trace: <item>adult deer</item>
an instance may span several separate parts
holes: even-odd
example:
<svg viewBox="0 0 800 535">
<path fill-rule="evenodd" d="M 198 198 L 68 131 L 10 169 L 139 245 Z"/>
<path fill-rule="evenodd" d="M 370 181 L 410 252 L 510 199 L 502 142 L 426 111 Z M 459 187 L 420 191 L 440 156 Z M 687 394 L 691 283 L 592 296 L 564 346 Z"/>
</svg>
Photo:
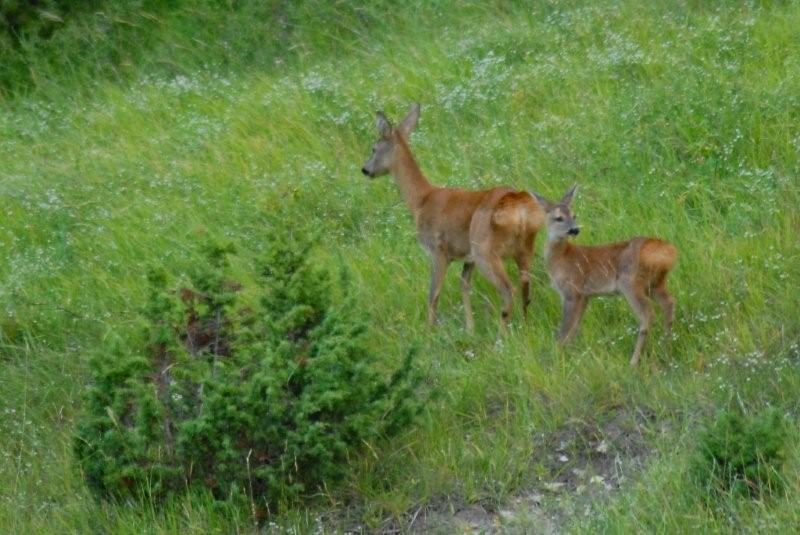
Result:
<svg viewBox="0 0 800 535">
<path fill-rule="evenodd" d="M 578 235 L 579 230 L 570 207 L 577 186 L 573 186 L 557 204 L 537 194 L 533 194 L 546 211 L 547 243 L 545 247 L 545 262 L 553 285 L 561 295 L 563 306 L 559 340 L 566 343 L 577 331 L 588 300 L 592 296 L 607 294 L 622 294 L 628 301 L 640 322 L 638 337 L 630 363 L 634 367 L 639 361 L 652 319 L 652 309 L 649 298 L 654 298 L 663 311 L 666 334 L 670 331 L 674 315 L 674 300 L 666 288 L 666 278 L 677 259 L 677 250 L 671 243 L 656 238 L 638 237 L 622 242 L 596 246 L 575 246 L 568 241 L 569 237 Z"/>
<path fill-rule="evenodd" d="M 503 263 L 504 259 L 512 258 L 518 266 L 522 296 L 523 316 L 530 301 L 530 280 L 529 269 L 537 232 L 543 224 L 544 212 L 536 201 L 529 193 L 501 187 L 478 191 L 438 187 L 428 182 L 415 160 L 408 143 L 409 136 L 416 126 L 420 112 L 420 105 L 416 103 L 396 129 L 381 111 L 377 113 L 377 126 L 379 138 L 373 147 L 372 154 L 361 171 L 371 179 L 391 172 L 415 221 L 419 241 L 430 255 L 432 263 L 430 289 L 428 301 L 428 323 L 433 324 L 436 320 L 436 310 L 442 284 L 448 265 L 459 260 L 464 262 L 461 278 L 461 285 L 466 327 L 469 332 L 475 328 L 470 301 L 471 275 L 476 265 L 501 294 L 503 302 L 501 316 L 503 325 L 507 325 L 513 307 L 513 294 L 512 285 Z"/>
</svg>

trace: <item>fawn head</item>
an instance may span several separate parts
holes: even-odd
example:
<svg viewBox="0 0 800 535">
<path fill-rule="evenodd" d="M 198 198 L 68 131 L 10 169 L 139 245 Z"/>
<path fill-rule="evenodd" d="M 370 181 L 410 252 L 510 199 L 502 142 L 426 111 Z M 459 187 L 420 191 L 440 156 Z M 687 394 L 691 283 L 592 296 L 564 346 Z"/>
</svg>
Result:
<svg viewBox="0 0 800 535">
<path fill-rule="evenodd" d="M 387 174 L 395 158 L 395 150 L 400 140 L 407 141 L 409 136 L 416 126 L 420 112 L 420 104 L 413 104 L 410 111 L 397 127 L 393 127 L 382 111 L 378 111 L 376 115 L 376 123 L 379 134 L 379 138 L 373 146 L 372 153 L 369 159 L 361 169 L 362 173 L 368 177 L 373 178 Z"/>
<path fill-rule="evenodd" d="M 572 212 L 570 208 L 577 186 L 576 184 L 556 203 L 551 202 L 542 196 L 536 193 L 532 193 L 544 210 L 546 214 L 546 226 L 549 240 L 561 240 L 571 236 L 575 236 L 579 234 L 580 230 L 575 221 L 576 217 Z"/>
</svg>

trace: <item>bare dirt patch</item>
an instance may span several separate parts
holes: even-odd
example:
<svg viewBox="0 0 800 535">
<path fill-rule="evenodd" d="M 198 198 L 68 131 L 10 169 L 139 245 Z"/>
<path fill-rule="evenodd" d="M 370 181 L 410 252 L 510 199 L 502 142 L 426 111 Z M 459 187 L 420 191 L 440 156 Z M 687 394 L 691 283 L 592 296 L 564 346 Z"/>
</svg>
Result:
<svg viewBox="0 0 800 535">
<path fill-rule="evenodd" d="M 626 484 L 644 465 L 647 459 L 653 452 L 646 438 L 655 419 L 654 414 L 642 409 L 633 410 L 621 407 L 597 416 L 593 421 L 571 420 L 557 430 L 534 439 L 541 455 L 531 459 L 531 482 L 514 497 L 499 505 L 478 503 L 428 505 L 409 512 L 402 521 L 390 523 L 375 531 L 379 533 L 414 533 L 437 534 L 464 533 L 535 533 L 550 534 L 562 532 L 574 516 L 586 514 L 592 503 L 602 500 Z"/>
<path fill-rule="evenodd" d="M 598 417 L 596 421 L 570 420 L 557 431 L 543 438 L 542 447 L 545 457 L 542 464 L 554 479 L 543 483 L 542 489 L 549 491 L 556 487 L 569 491 L 579 492 L 588 484 L 593 483 L 607 490 L 618 488 L 624 483 L 627 474 L 640 467 L 651 451 L 644 434 L 654 418 L 653 414 L 642 410 L 633 411 L 620 409 Z"/>
</svg>

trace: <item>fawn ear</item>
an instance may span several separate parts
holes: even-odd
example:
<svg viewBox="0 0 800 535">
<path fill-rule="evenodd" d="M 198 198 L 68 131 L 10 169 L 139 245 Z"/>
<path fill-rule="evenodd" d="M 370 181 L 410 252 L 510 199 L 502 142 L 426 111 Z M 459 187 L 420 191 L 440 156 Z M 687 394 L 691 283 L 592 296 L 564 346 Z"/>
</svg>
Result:
<svg viewBox="0 0 800 535">
<path fill-rule="evenodd" d="M 414 130 L 417 124 L 419 118 L 420 112 L 420 103 L 414 103 L 411 107 L 410 111 L 399 125 L 399 129 L 403 134 L 407 138 Z"/>
<path fill-rule="evenodd" d="M 535 192 L 531 192 L 532 195 L 538 202 L 545 211 L 550 211 L 553 205 L 554 204 L 539 194 Z"/>
<path fill-rule="evenodd" d="M 565 204 L 563 205 L 569 206 L 572 201 L 574 197 L 575 191 L 576 193 L 577 184 L 574 184 L 570 189 L 562 198 L 560 202 L 560 204 Z"/>
<path fill-rule="evenodd" d="M 387 137 L 390 135 L 392 128 L 391 123 L 382 111 L 378 111 L 376 114 L 376 125 L 378 130 L 381 137 Z"/>
</svg>

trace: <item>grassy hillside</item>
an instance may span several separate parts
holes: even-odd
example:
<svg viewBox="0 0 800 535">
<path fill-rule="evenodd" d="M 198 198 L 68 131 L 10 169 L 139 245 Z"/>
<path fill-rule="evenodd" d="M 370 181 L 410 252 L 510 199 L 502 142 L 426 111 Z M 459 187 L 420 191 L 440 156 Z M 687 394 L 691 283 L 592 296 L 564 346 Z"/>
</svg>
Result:
<svg viewBox="0 0 800 535">
<path fill-rule="evenodd" d="M 159 262 L 178 274 L 193 263 L 205 236 L 226 237 L 254 250 L 273 224 L 319 232 L 319 263 L 345 263 L 353 271 L 361 304 L 372 316 L 372 342 L 388 362 L 398 361 L 413 342 L 419 345 L 431 384 L 440 391 L 416 430 L 392 443 L 371 445 L 352 461 L 354 475 L 301 510 L 285 511 L 272 522 L 298 531 L 427 527 L 445 532 L 468 527 L 513 531 L 700 532 L 739 530 L 800 531 L 800 459 L 796 419 L 800 405 L 800 178 L 800 5 L 789 2 L 637 2 L 479 3 L 444 0 L 397 6 L 350 7 L 311 1 L 259 13 L 245 1 L 238 11 L 187 8 L 172 2 L 155 15 L 146 6 L 125 15 L 151 21 L 129 34 L 115 26 L 96 40 L 83 19 L 64 28 L 58 40 L 13 57 L 31 68 L 10 71 L 0 125 L 0 436 L 0 532 L 226 533 L 251 530 L 249 514 L 196 497 L 159 508 L 97 503 L 88 493 L 72 459 L 73 426 L 87 381 L 87 358 L 127 327 L 144 300 L 146 266 Z M 496 344 L 498 298 L 484 278 L 475 276 L 476 335 L 465 334 L 455 268 L 448 276 L 440 304 L 441 325 L 433 331 L 424 324 L 429 261 L 416 243 L 412 220 L 390 177 L 369 182 L 358 173 L 375 139 L 373 113 L 380 107 L 396 119 L 417 99 L 423 116 L 411 144 L 423 169 L 433 183 L 475 188 L 506 184 L 556 197 L 575 181 L 581 186 L 574 207 L 583 227 L 578 243 L 600 243 L 641 234 L 662 236 L 679 246 L 680 259 L 670 283 L 678 304 L 674 337 L 668 351 L 657 327 L 639 369 L 627 367 L 637 328 L 634 316 L 621 298 L 592 301 L 575 344 L 561 350 L 554 342 L 561 307 L 541 264 L 542 237 L 533 269 L 533 314 L 524 323 L 517 309 L 510 332 Z M 706 506 L 686 476 L 699 428 L 719 409 L 732 405 L 752 414 L 776 406 L 791 419 L 786 496 L 758 502 L 731 497 L 720 509 Z M 283 48 L 273 29 L 290 26 L 290 48 Z M 113 54 L 141 42 L 128 59 Z"/>
</svg>

